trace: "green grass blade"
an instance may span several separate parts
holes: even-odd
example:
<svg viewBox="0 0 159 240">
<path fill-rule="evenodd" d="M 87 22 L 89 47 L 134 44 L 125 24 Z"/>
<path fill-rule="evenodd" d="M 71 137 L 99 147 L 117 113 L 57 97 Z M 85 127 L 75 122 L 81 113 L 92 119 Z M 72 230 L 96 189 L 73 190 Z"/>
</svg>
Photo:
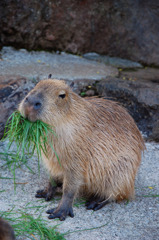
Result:
<svg viewBox="0 0 159 240">
<path fill-rule="evenodd" d="M 14 183 L 15 181 L 15 169 L 23 164 L 26 165 L 27 161 L 26 157 L 26 153 L 31 158 L 35 152 L 36 151 L 37 152 L 38 160 L 38 168 L 40 171 L 40 165 L 39 161 L 42 157 L 42 152 L 47 156 L 47 149 L 49 144 L 50 146 L 58 160 L 58 161 L 61 166 L 59 158 L 56 152 L 50 139 L 50 136 L 53 135 L 57 137 L 55 132 L 53 129 L 53 127 L 41 121 L 31 122 L 23 117 L 18 111 L 15 111 L 9 118 L 6 123 L 4 136 L 2 140 L 8 140 L 8 144 L 5 152 L 0 154 L 6 157 L 6 164 L 12 172 L 14 177 Z M 13 155 L 9 152 L 13 143 L 15 143 L 16 149 L 16 153 L 17 154 Z"/>
</svg>

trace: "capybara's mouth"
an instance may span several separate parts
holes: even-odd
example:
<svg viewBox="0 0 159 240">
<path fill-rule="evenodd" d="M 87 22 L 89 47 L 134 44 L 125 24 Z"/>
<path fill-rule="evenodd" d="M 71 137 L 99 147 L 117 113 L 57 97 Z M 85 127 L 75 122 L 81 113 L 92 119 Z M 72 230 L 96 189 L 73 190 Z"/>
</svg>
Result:
<svg viewBox="0 0 159 240">
<path fill-rule="evenodd" d="M 38 111 L 34 110 L 33 106 L 26 106 L 28 107 L 24 107 L 24 117 L 29 120 L 29 121 L 34 122 L 38 120 L 37 116 L 37 112 Z"/>
</svg>

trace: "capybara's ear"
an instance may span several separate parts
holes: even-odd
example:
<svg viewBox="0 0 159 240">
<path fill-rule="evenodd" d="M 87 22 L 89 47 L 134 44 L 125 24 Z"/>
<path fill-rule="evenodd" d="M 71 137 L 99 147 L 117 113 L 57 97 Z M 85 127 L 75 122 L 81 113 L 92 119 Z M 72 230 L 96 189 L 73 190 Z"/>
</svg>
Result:
<svg viewBox="0 0 159 240">
<path fill-rule="evenodd" d="M 52 74 L 49 74 L 48 77 L 49 80 L 52 76 Z"/>
<path fill-rule="evenodd" d="M 74 82 L 71 82 L 70 87 L 73 88 L 74 84 Z"/>
</svg>

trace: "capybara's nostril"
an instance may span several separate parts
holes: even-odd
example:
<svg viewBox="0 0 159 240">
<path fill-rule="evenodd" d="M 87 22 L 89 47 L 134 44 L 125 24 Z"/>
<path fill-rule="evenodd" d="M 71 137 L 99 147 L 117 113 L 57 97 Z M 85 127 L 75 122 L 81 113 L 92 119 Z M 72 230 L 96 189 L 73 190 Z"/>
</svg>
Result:
<svg viewBox="0 0 159 240">
<path fill-rule="evenodd" d="M 25 102 L 25 106 L 28 107 L 32 107 L 33 110 L 39 110 L 41 108 L 42 104 L 42 103 L 39 97 L 37 96 L 31 95 L 27 97 L 26 96 Z"/>
<path fill-rule="evenodd" d="M 35 110 L 39 110 L 40 109 L 42 104 L 40 103 L 42 102 L 39 101 L 35 102 L 33 107 L 34 107 Z"/>
</svg>

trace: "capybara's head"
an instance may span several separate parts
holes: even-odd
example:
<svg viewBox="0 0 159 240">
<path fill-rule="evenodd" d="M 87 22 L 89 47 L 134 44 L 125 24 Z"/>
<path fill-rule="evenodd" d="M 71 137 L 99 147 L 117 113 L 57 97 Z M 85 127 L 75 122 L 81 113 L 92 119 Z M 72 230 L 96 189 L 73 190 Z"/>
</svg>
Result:
<svg viewBox="0 0 159 240">
<path fill-rule="evenodd" d="M 51 79 L 47 79 L 41 81 L 36 85 L 34 89 L 30 91 L 20 104 L 19 106 L 19 110 L 22 115 L 23 116 L 29 120 L 33 122 L 40 120 L 46 123 L 51 124 L 55 124 L 62 120 L 60 118 L 64 118 L 68 111 L 70 107 L 71 97 L 71 92 L 69 87 L 65 82 L 61 80 Z"/>
</svg>

